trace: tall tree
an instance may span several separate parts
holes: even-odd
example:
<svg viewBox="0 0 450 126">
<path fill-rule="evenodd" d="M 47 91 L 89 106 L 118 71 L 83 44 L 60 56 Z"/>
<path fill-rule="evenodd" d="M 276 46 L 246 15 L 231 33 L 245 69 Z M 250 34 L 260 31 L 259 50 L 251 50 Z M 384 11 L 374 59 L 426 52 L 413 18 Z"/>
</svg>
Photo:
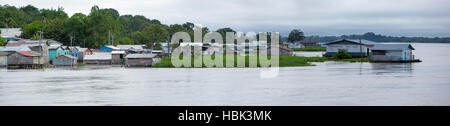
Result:
<svg viewBox="0 0 450 126">
<path fill-rule="evenodd" d="M 303 41 L 305 37 L 303 31 L 302 31 L 298 29 L 293 29 L 290 33 L 287 40 L 289 41 L 287 42 L 290 42 Z"/>
<path fill-rule="evenodd" d="M 216 32 L 220 33 L 223 39 L 224 44 L 226 41 L 226 34 L 227 32 L 231 32 L 235 33 L 237 32 L 232 29 L 228 27 L 226 28 L 222 28 L 217 30 Z"/>
<path fill-rule="evenodd" d="M 168 38 L 166 38 L 168 34 L 168 30 L 164 27 L 161 25 L 155 24 L 151 24 L 142 31 L 142 34 L 147 37 L 145 37 L 146 39 L 145 43 L 147 46 L 148 47 L 153 47 L 154 43 L 161 42 L 167 41 L 165 40 Z"/>
<path fill-rule="evenodd" d="M 120 25 L 118 16 L 116 12 L 116 11 L 109 9 L 101 9 L 100 10 L 98 6 L 93 6 L 89 15 L 87 18 L 87 32 L 90 34 L 88 38 L 91 39 L 88 41 L 93 42 L 97 43 L 96 44 L 92 44 L 96 47 L 109 44 L 108 42 L 110 42 L 112 37 L 116 36 L 121 30 L 121 26 Z"/>
<path fill-rule="evenodd" d="M 67 22 L 65 27 L 67 35 L 75 38 L 73 44 L 78 45 L 84 45 L 86 40 L 87 34 L 87 30 L 86 32 L 87 27 L 86 24 L 87 16 L 81 13 L 76 13 L 70 17 Z"/>
</svg>

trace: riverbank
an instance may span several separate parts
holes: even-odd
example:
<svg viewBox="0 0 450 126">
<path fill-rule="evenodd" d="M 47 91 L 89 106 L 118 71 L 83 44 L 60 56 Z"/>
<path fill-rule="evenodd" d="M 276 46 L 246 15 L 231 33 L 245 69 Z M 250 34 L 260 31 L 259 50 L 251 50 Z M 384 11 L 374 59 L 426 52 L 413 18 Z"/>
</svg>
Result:
<svg viewBox="0 0 450 126">
<path fill-rule="evenodd" d="M 315 65 L 311 63 L 314 62 L 323 62 L 328 61 L 347 62 L 369 62 L 366 58 L 362 58 L 342 59 L 336 59 L 325 57 L 312 57 L 292 56 L 280 56 L 279 59 L 279 67 L 292 67 L 309 66 L 313 66 Z M 153 65 L 152 66 L 152 67 L 157 68 L 174 68 L 174 66 L 173 66 L 170 58 L 162 58 L 161 61 Z M 249 60 L 250 56 L 245 56 L 245 60 L 246 62 L 245 67 L 249 67 Z M 237 57 L 239 56 L 235 56 L 234 59 L 234 66 L 237 67 Z M 226 59 L 224 56 L 224 60 L 223 63 L 225 67 L 226 65 Z M 191 62 L 192 66 L 190 67 L 193 67 L 194 62 L 192 57 L 191 59 L 193 60 Z M 260 65 L 259 61 L 257 62 L 259 68 L 261 66 Z M 202 67 L 206 67 L 203 63 Z M 259 60 L 259 56 L 257 59 Z M 202 57 L 205 58 L 205 56 Z M 214 57 L 211 58 L 214 59 Z"/>
</svg>

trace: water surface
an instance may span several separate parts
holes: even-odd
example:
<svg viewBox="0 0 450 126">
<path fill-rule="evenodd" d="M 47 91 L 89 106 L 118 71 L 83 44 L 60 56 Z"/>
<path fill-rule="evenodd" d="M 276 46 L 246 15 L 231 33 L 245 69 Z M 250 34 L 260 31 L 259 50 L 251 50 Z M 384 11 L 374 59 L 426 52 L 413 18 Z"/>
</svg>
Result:
<svg viewBox="0 0 450 126">
<path fill-rule="evenodd" d="M 414 44 L 416 57 L 425 62 L 419 63 L 357 63 L 335 62 L 314 63 L 318 66 L 304 67 L 286 67 L 280 68 L 279 77 L 268 79 L 262 79 L 258 69 L 244 68 L 235 68 L 231 69 L 219 68 L 126 68 L 107 66 L 89 66 L 72 69 L 66 67 L 41 70 L 12 70 L 0 69 L 0 105 L 450 105 L 450 52 L 450 44 Z"/>
</svg>

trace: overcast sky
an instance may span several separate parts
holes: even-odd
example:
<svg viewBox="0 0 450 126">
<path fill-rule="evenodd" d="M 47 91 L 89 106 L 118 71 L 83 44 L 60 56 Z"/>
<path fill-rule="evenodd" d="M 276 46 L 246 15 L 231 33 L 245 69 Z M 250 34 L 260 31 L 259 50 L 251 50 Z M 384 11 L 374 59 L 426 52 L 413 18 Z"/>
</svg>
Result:
<svg viewBox="0 0 450 126">
<path fill-rule="evenodd" d="M 166 24 L 183 23 L 188 21 L 208 27 L 212 30 L 223 27 L 231 27 L 237 31 L 246 32 L 275 31 L 285 35 L 291 30 L 295 28 L 301 29 L 308 35 L 328 35 L 361 34 L 367 32 L 374 32 L 378 34 L 397 36 L 424 36 L 428 37 L 441 36 L 450 37 L 450 0 L 0 0 L 0 4 L 4 5 L 6 4 L 13 5 L 17 7 L 25 6 L 29 4 L 39 8 L 54 8 L 63 7 L 70 16 L 75 13 L 79 12 L 88 14 L 92 5 L 97 5 L 101 8 L 114 8 L 121 14 L 143 15 L 151 19 L 157 19 Z"/>
</svg>

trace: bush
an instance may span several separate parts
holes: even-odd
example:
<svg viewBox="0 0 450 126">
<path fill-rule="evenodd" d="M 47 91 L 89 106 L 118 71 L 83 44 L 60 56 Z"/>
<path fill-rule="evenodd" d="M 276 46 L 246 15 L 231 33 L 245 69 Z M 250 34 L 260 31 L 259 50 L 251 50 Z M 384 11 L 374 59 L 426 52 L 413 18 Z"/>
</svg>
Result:
<svg viewBox="0 0 450 126">
<path fill-rule="evenodd" d="M 336 54 L 331 57 L 334 59 L 348 59 L 352 58 L 350 54 L 345 50 L 339 50 Z"/>
</svg>

